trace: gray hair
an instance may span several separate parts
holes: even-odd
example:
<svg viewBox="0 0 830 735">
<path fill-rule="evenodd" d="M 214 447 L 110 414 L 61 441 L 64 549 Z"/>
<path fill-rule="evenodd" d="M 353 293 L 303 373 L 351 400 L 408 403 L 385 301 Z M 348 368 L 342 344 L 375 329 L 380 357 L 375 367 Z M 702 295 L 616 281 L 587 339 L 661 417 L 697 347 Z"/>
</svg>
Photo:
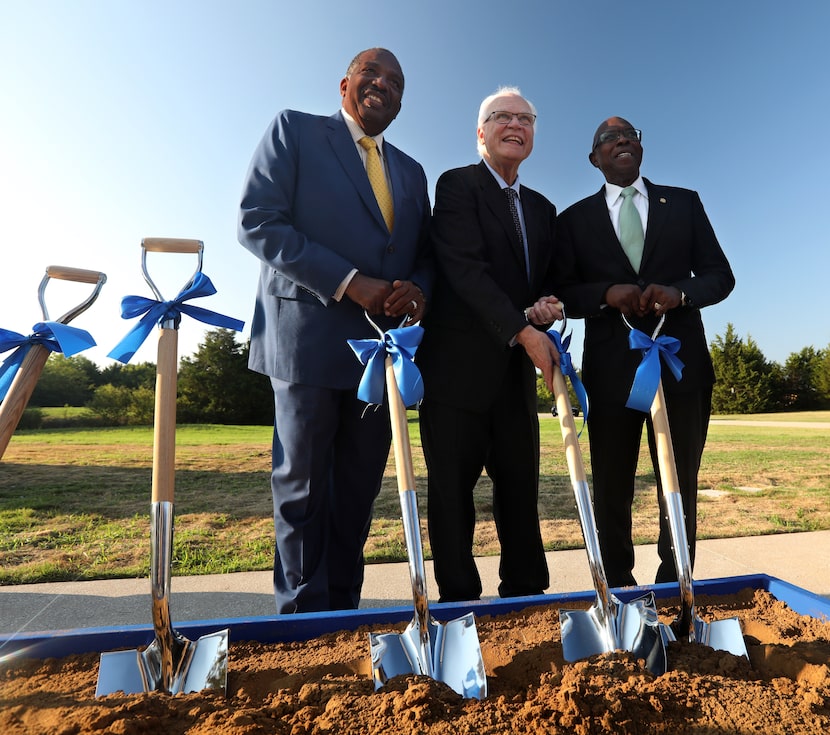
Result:
<svg viewBox="0 0 830 735">
<path fill-rule="evenodd" d="M 517 97 L 526 102 L 533 114 L 537 116 L 537 111 L 534 104 L 529 100 L 523 96 L 519 88 L 515 86 L 500 86 L 494 93 L 485 98 L 481 103 L 478 114 L 477 129 L 481 127 L 489 115 L 493 111 L 489 108 L 495 100 L 504 97 Z M 477 147 L 478 155 L 484 156 L 485 148 L 479 139 L 476 133 Z M 535 120 L 533 127 L 535 132 L 536 125 Z"/>
</svg>

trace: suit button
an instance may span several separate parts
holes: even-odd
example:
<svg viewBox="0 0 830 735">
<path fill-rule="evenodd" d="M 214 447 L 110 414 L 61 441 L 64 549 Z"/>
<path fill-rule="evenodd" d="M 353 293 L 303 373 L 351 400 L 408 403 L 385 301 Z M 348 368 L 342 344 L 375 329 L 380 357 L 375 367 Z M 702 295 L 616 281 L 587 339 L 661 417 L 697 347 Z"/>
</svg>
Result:
<svg viewBox="0 0 830 735">
<path fill-rule="evenodd" d="M 639 286 L 642 288 L 646 285 L 644 280 L 640 279 L 638 279 L 637 284 Z"/>
<path fill-rule="evenodd" d="M 387 249 L 387 252 L 390 254 L 394 253 L 394 247 L 393 245 L 389 245 Z"/>
</svg>

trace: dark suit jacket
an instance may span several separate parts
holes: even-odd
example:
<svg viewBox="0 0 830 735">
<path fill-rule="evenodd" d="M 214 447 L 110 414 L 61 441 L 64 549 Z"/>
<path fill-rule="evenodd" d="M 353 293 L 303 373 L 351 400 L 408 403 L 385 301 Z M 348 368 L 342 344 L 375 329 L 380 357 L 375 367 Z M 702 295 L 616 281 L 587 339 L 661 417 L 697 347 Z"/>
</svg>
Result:
<svg viewBox="0 0 830 735">
<path fill-rule="evenodd" d="M 390 280 L 412 280 L 429 296 L 432 283 L 432 268 L 428 253 L 428 228 L 430 209 L 425 175 L 421 165 L 385 140 L 383 148 L 391 179 L 395 213 L 393 233 L 388 232 L 359 155 L 340 111 L 329 118 L 289 110 L 280 112 L 266 132 L 254 154 L 243 191 L 238 231 L 239 241 L 262 261 L 251 335 L 250 368 L 281 380 L 338 389 L 357 387 L 363 369 L 346 340 L 378 337 L 359 306 L 345 297 L 338 303 L 331 298 L 352 267 L 368 276 Z M 398 327 L 400 320 L 377 319 L 382 328 Z"/>
<path fill-rule="evenodd" d="M 483 161 L 478 164 L 447 171 L 438 179 L 431 229 L 432 245 L 437 265 L 437 277 L 433 300 L 423 323 L 425 334 L 416 356 L 424 381 L 426 398 L 469 410 L 484 411 L 489 408 L 504 377 L 512 349 L 521 351 L 525 363 L 523 367 L 527 384 L 534 386 L 528 393 L 529 400 L 535 400 L 535 372 L 522 347 L 509 344 L 518 331 L 528 325 L 522 311 L 535 301 L 549 285 L 552 260 L 556 209 L 544 196 L 524 186 L 519 188 L 530 257 L 530 283 L 526 274 L 523 247 L 511 218 L 506 197 Z"/>
<path fill-rule="evenodd" d="M 583 379 L 590 396 L 625 403 L 642 355 L 628 347 L 628 331 L 617 309 L 602 306 L 605 292 L 612 284 L 627 283 L 638 284 L 643 288 L 652 283 L 674 286 L 684 292 L 692 305 L 669 310 L 661 333 L 679 339 L 682 344 L 678 355 L 686 366 L 679 384 L 666 368 L 662 373 L 665 391 L 689 391 L 714 382 L 714 374 L 699 309 L 723 300 L 734 287 L 734 277 L 696 191 L 656 185 L 644 179 L 648 190 L 649 208 L 642 262 L 639 275 L 631 266 L 613 229 L 605 199 L 605 188 L 571 206 L 560 215 L 557 222 L 557 243 L 558 251 L 555 293 L 564 302 L 567 316 L 586 317 L 583 362 Z M 659 321 L 656 317 L 630 320 L 633 325 L 650 336 Z"/>
</svg>

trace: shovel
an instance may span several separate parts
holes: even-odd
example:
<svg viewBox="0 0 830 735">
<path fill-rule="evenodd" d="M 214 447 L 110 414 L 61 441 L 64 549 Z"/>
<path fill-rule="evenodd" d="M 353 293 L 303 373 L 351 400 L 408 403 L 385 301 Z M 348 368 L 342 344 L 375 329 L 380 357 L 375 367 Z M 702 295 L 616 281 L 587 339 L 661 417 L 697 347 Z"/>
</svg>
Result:
<svg viewBox="0 0 830 735">
<path fill-rule="evenodd" d="M 665 512 L 668 520 L 680 590 L 681 610 L 679 618 L 671 625 L 678 639 L 709 646 L 714 649 L 727 651 L 737 656 L 749 658 L 739 621 L 736 617 L 709 622 L 705 621 L 698 616 L 695 606 L 690 556 L 683 504 L 679 484 L 662 382 L 660 379 L 650 409 L 656 443 Z M 650 340 L 655 340 L 665 322 L 664 313 Z M 632 325 L 623 317 L 630 330 Z"/>
<path fill-rule="evenodd" d="M 563 609 L 559 611 L 563 656 L 568 661 L 577 661 L 597 654 L 623 650 L 631 651 L 638 659 L 643 659 L 647 669 L 656 675 L 665 673 L 667 666 L 665 644 L 675 638 L 669 627 L 659 624 L 653 591 L 623 604 L 609 589 L 600 550 L 592 503 L 570 400 L 561 369 L 554 369 L 553 387 L 569 471 L 596 596 L 595 602 L 587 611 Z M 563 319 L 562 333 L 566 323 Z"/>
<path fill-rule="evenodd" d="M 227 678 L 228 630 L 221 630 L 190 641 L 172 628 L 169 603 L 173 541 L 173 498 L 174 494 L 178 324 L 172 319 L 161 322 L 159 333 L 154 426 L 154 441 L 151 522 L 151 566 L 150 575 L 155 639 L 143 650 L 127 650 L 101 654 L 96 697 L 120 691 L 128 694 L 155 691 L 171 694 L 195 692 L 205 689 L 226 689 Z M 145 280 L 160 302 L 163 298 L 147 272 L 146 252 L 197 253 L 198 265 L 191 282 L 201 270 L 203 243 L 197 240 L 146 238 L 142 242 L 142 268 Z"/>
<path fill-rule="evenodd" d="M 414 602 L 414 617 L 402 633 L 369 633 L 373 681 L 377 691 L 392 677 L 405 674 L 424 675 L 445 683 L 465 698 L 484 699 L 487 693 L 487 680 L 473 612 L 445 623 L 439 622 L 431 617 L 426 592 L 426 580 L 413 467 L 405 407 L 396 380 L 392 357 L 387 354 L 384 363 L 399 494 Z M 382 338 L 384 332 L 372 323 Z"/>
<path fill-rule="evenodd" d="M 0 405 L 0 457 L 1 459 L 25 409 L 51 352 L 47 347 L 35 343 L 29 349 L 22 361 L 6 396 Z M 45 291 L 50 279 L 65 280 L 84 283 L 95 284 L 93 291 L 85 300 L 55 321 L 65 325 L 89 308 L 97 298 L 106 280 L 106 275 L 102 272 L 51 265 L 46 268 L 46 272 L 40 284 L 38 295 L 44 322 L 50 321 L 45 301 Z"/>
</svg>

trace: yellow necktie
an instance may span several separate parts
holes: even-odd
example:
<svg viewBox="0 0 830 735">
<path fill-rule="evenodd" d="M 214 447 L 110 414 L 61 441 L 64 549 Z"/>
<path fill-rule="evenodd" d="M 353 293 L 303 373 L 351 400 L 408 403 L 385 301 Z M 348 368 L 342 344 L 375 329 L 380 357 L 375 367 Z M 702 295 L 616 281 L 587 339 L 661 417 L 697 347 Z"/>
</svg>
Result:
<svg viewBox="0 0 830 735">
<path fill-rule="evenodd" d="M 367 136 L 362 138 L 358 142 L 367 152 L 366 168 L 369 180 L 384 219 L 391 233 L 394 221 L 393 202 L 392 196 L 388 186 L 379 155 L 376 142 L 373 138 Z"/>
</svg>

